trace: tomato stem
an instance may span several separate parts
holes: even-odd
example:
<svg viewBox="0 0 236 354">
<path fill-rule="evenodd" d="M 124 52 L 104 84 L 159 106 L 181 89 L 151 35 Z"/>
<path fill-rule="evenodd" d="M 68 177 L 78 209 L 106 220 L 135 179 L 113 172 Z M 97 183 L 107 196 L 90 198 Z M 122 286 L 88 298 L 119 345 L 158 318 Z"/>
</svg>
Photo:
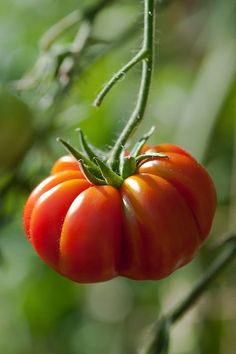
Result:
<svg viewBox="0 0 236 354">
<path fill-rule="evenodd" d="M 147 104 L 148 97 L 150 89 L 153 68 L 154 44 L 154 35 L 155 15 L 155 11 L 154 0 L 144 0 L 144 36 L 143 45 L 141 50 L 138 55 L 134 57 L 134 59 L 128 67 L 129 68 L 135 64 L 141 59 L 142 61 L 142 75 L 140 87 L 137 100 L 136 106 L 127 124 L 121 133 L 112 150 L 108 161 L 109 165 L 113 170 L 117 171 L 119 168 L 119 158 L 124 147 L 127 141 L 136 129 L 139 124 L 142 120 L 144 115 Z M 120 78 L 116 76 L 114 80 L 116 81 Z M 110 84 L 108 82 L 108 87 L 111 86 L 111 81 Z"/>
<path fill-rule="evenodd" d="M 117 72 L 105 85 L 104 87 L 98 95 L 95 100 L 93 104 L 95 107 L 99 107 L 102 103 L 106 95 L 117 82 L 122 79 L 122 78 L 129 70 L 146 57 L 146 53 L 142 48 L 134 57 Z"/>
</svg>

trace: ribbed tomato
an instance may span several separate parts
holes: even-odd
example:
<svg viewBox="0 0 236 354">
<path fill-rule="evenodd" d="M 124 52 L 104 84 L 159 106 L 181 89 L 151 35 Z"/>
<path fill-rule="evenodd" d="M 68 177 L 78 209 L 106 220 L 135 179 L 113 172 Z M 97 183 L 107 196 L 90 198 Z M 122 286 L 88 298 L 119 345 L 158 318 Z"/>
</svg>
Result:
<svg viewBox="0 0 236 354">
<path fill-rule="evenodd" d="M 210 177 L 202 166 L 184 150 L 174 145 L 165 144 L 152 147 L 145 146 L 142 152 L 165 152 L 168 158 L 158 158 L 146 160 L 139 166 L 135 174 L 125 179 L 119 189 L 107 185 L 99 186 L 93 185 L 85 179 L 76 160 L 72 157 L 63 157 L 56 162 L 52 170 L 52 175 L 45 180 L 31 193 L 24 210 L 24 227 L 30 241 L 41 258 L 59 273 L 77 282 L 94 282 L 107 280 L 119 275 L 139 280 L 160 279 L 167 276 L 175 270 L 190 261 L 209 233 L 214 215 L 216 202 L 216 195 L 214 185 Z"/>
</svg>

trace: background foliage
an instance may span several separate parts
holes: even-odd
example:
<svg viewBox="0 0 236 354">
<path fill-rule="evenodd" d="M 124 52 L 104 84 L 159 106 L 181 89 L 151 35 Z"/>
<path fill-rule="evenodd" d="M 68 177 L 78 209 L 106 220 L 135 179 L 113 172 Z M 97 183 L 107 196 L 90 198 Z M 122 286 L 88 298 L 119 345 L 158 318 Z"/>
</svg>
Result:
<svg viewBox="0 0 236 354">
<path fill-rule="evenodd" d="M 105 149 L 111 144 L 132 110 L 139 82 L 140 68 L 136 68 L 117 84 L 100 109 L 93 108 L 91 104 L 102 85 L 131 55 L 139 47 L 142 30 L 141 3 L 133 0 L 114 1 L 96 17 L 87 51 L 78 58 L 79 66 L 72 85 L 63 90 L 51 74 L 55 71 L 55 54 L 65 48 L 78 29 L 76 25 L 62 36 L 44 58 L 37 44 L 46 29 L 77 7 L 78 1 L 43 0 L 39 3 L 33 0 L 1 0 L 0 5 L 0 91 L 0 240 L 1 259 L 0 274 L 0 352 L 5 354 L 50 353 L 87 354 L 93 353 L 128 354 L 134 353 L 148 335 L 148 327 L 161 311 L 166 311 L 180 300 L 218 252 L 212 246 L 219 235 L 227 231 L 235 231 L 236 193 L 236 124 L 236 60 L 235 23 L 236 7 L 235 0 L 184 0 L 165 1 L 167 6 L 159 6 L 157 26 L 156 67 L 146 119 L 139 129 L 136 136 L 146 131 L 154 124 L 157 128 L 151 142 L 169 142 L 179 144 L 186 148 L 202 162 L 211 174 L 216 184 L 218 195 L 218 209 L 210 239 L 194 261 L 165 280 L 157 282 L 135 282 L 121 278 L 105 283 L 90 285 L 75 284 L 59 276 L 42 263 L 34 253 L 23 234 L 21 216 L 24 202 L 33 186 L 47 175 L 54 159 L 65 153 L 55 140 L 58 135 L 76 142 L 77 138 L 74 128 L 80 126 L 93 144 Z M 236 294 L 235 279 L 236 263 L 228 268 L 198 305 L 175 327 L 172 333 L 170 353 L 175 354 L 197 353 L 202 354 L 234 354 L 236 345 Z M 35 85 L 23 90 L 25 81 L 18 81 L 31 69 L 40 53 L 42 58 L 33 74 L 38 79 Z M 24 103 L 4 92 L 6 85 L 10 85 Z M 79 7 L 83 9 L 95 3 L 91 0 L 80 0 Z M 132 25 L 133 29 L 121 36 Z"/>
</svg>

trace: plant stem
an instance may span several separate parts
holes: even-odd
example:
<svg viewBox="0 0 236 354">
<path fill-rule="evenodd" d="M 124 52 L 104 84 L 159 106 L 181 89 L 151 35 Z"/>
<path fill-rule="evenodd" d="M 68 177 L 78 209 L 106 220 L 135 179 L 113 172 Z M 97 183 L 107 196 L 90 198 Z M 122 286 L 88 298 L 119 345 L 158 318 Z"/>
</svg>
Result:
<svg viewBox="0 0 236 354">
<path fill-rule="evenodd" d="M 184 314 L 188 311 L 205 292 L 211 284 L 225 268 L 225 267 L 231 263 L 236 256 L 236 234 L 229 235 L 222 245 L 223 249 L 219 256 L 217 257 L 202 276 L 202 278 L 197 282 L 193 288 L 182 301 L 179 305 L 162 318 L 158 319 L 154 325 L 155 330 L 152 335 L 146 348 L 145 347 L 141 354 L 158 354 L 167 353 L 169 333 L 172 325 L 182 318 Z M 163 336 L 159 335 L 166 329 L 168 332 L 165 332 L 166 339 L 167 340 L 163 341 Z M 166 324 L 168 327 L 166 328 Z"/>
<path fill-rule="evenodd" d="M 155 17 L 154 0 L 145 0 L 144 5 L 144 37 L 143 46 L 140 52 L 143 56 L 142 61 L 142 75 L 140 87 L 136 106 L 127 124 L 124 129 L 120 135 L 113 148 L 109 160 L 109 164 L 112 169 L 117 170 L 119 158 L 123 148 L 128 139 L 137 127 L 143 118 L 145 111 L 147 103 L 150 88 L 153 66 L 153 61 L 154 31 Z"/>
<path fill-rule="evenodd" d="M 94 106 L 99 107 L 102 103 L 106 95 L 111 89 L 124 75 L 126 73 L 134 66 L 144 58 L 146 57 L 146 53 L 142 50 L 139 52 L 112 77 L 104 87 L 100 93 L 98 95 L 95 100 L 93 104 Z"/>
<path fill-rule="evenodd" d="M 75 10 L 60 20 L 47 30 L 40 40 L 40 48 L 44 51 L 48 51 L 51 47 L 54 42 L 66 31 L 78 23 L 85 20 L 85 21 L 92 22 L 98 13 L 105 7 L 117 0 L 100 0 L 82 13 L 79 9 Z"/>
<path fill-rule="evenodd" d="M 41 50 L 45 51 L 45 52 L 49 50 L 54 42 L 58 39 L 57 38 L 69 29 L 81 21 L 82 17 L 82 16 L 81 12 L 77 9 L 72 12 L 60 20 L 48 29 L 43 35 L 40 41 L 40 46 Z"/>
<path fill-rule="evenodd" d="M 186 297 L 168 316 L 171 320 L 172 323 L 174 323 L 180 319 L 194 304 L 199 298 L 207 289 L 212 282 L 224 269 L 236 256 L 236 236 L 229 236 L 229 240 L 226 244 L 222 253 L 216 258 L 203 275 L 202 278 L 198 281 L 194 287 Z"/>
<path fill-rule="evenodd" d="M 141 60 L 146 58 L 147 50 L 146 46 L 144 44 L 142 49 L 126 64 L 115 74 L 113 76 L 105 85 L 94 101 L 93 105 L 97 107 L 98 107 L 102 104 L 103 100 L 107 94 L 116 83 L 116 82 L 120 80 L 126 72 L 127 72 L 134 66 L 141 61 Z M 134 34 L 137 30 L 137 24 L 135 23 L 125 32 L 125 36 L 122 35 L 122 39 L 121 43 L 128 38 L 129 38 L 130 34 Z M 168 5 L 172 0 L 164 0 L 166 1 L 155 0 L 154 3 L 154 7 L 158 5 L 161 7 L 164 7 Z M 120 43 L 119 39 L 118 39 L 117 43 Z M 112 43 L 113 47 L 114 43 Z"/>
</svg>

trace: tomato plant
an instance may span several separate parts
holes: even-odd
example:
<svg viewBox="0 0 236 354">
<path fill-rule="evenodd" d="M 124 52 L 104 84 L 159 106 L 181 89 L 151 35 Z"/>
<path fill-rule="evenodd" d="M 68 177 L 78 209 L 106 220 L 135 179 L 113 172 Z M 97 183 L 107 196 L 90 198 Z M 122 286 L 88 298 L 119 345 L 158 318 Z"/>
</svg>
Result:
<svg viewBox="0 0 236 354">
<path fill-rule="evenodd" d="M 133 174 L 123 180 L 119 186 L 115 187 L 111 185 L 96 185 L 86 178 L 81 164 L 72 156 L 67 156 L 60 159 L 53 166 L 51 176 L 42 181 L 31 194 L 24 209 L 24 227 L 30 241 L 41 258 L 59 273 L 77 282 L 94 282 L 107 280 L 119 275 L 138 280 L 159 279 L 166 277 L 176 269 L 188 263 L 205 240 L 210 230 L 215 210 L 216 198 L 215 188 L 210 177 L 202 166 L 188 153 L 176 146 L 167 144 L 150 147 L 146 145 L 142 148 L 143 159 L 137 165 Z M 164 156 L 159 157 L 154 155 L 150 159 L 149 154 L 163 152 Z"/>
</svg>

